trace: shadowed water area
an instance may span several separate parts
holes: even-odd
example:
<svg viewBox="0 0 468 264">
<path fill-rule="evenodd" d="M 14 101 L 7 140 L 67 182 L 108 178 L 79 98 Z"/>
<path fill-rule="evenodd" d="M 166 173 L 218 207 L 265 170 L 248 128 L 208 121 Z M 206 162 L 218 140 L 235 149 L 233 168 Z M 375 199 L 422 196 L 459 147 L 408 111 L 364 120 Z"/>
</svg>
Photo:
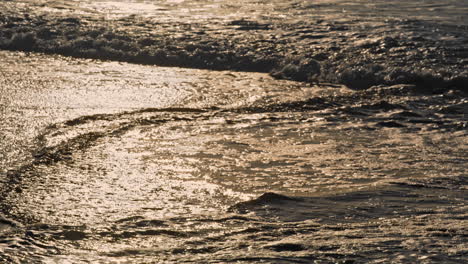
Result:
<svg viewBox="0 0 468 264">
<path fill-rule="evenodd" d="M 467 261 L 467 93 L 468 4 L 462 1 L 250 1 L 4 1 L 0 3 L 0 148 L 0 263 L 462 263 Z"/>
</svg>

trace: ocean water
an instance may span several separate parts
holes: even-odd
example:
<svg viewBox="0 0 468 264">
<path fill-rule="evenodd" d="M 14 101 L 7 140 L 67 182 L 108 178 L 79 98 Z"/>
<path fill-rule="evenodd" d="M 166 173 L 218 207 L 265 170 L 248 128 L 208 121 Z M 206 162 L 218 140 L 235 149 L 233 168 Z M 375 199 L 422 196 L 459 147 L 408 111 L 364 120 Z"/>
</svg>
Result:
<svg viewBox="0 0 468 264">
<path fill-rule="evenodd" d="M 463 263 L 467 261 L 467 123 L 468 1 L 183 1 L 22 1 L 0 2 L 0 238 L 0 263 Z"/>
</svg>

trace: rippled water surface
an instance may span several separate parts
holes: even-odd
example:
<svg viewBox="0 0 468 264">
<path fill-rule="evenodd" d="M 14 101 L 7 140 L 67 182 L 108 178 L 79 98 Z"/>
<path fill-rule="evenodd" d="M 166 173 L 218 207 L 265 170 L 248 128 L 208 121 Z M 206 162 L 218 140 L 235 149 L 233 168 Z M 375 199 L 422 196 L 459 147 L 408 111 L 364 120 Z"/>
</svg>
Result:
<svg viewBox="0 0 468 264">
<path fill-rule="evenodd" d="M 467 92 L 458 86 L 426 89 L 428 84 L 383 84 L 364 89 L 349 89 L 345 85 L 278 80 L 265 73 L 203 70 L 135 64 L 14 51 L 0 51 L 0 262 L 11 263 L 387 263 L 462 263 L 466 261 L 467 129 Z M 182 21 L 214 27 L 212 34 L 231 34 L 233 29 L 219 26 L 227 21 L 246 19 L 262 22 L 330 19 L 348 24 L 365 15 L 368 24 L 396 17 L 453 25 L 466 25 L 466 1 L 421 1 L 406 3 L 398 1 L 136 1 L 14 1 L 11 8 L 25 8 L 48 16 L 79 15 L 88 21 L 105 19 L 119 23 L 132 34 L 144 27 L 127 19 L 159 19 L 161 24 Z M 263 31 L 262 24 L 242 24 L 237 25 Z M 453 65 L 459 70 L 465 59 L 461 55 Z M 335 39 L 331 34 L 320 41 L 327 44 Z M 289 32 L 287 28 L 275 28 L 282 34 Z M 291 43 L 303 35 L 290 35 Z M 384 23 L 377 27 L 389 30 Z"/>
</svg>

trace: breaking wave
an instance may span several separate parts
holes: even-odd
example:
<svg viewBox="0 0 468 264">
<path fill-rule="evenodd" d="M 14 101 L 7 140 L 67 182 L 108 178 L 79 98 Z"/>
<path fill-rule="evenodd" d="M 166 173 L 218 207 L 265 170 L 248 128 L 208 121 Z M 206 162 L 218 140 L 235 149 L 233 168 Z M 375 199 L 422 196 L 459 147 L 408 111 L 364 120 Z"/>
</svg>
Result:
<svg viewBox="0 0 468 264">
<path fill-rule="evenodd" d="M 354 14 L 339 20 L 334 16 L 328 18 L 317 14 L 321 18 L 313 19 L 304 16 L 302 21 L 268 19 L 257 20 L 244 18 L 228 20 L 212 19 L 210 25 L 187 19 L 175 22 L 135 16 L 124 17 L 107 20 L 95 13 L 89 16 L 77 16 L 72 13 L 45 13 L 32 12 L 25 14 L 3 11 L 0 17 L 0 48 L 10 50 L 34 51 L 86 58 L 123 61 L 135 63 L 221 70 L 268 72 L 274 77 L 307 82 L 327 82 L 344 84 L 353 89 L 365 89 L 378 85 L 414 84 L 429 92 L 441 92 L 451 89 L 467 90 L 468 84 L 468 74 L 466 67 L 468 61 L 467 38 L 468 25 L 405 18 L 404 14 L 383 20 L 369 15 L 384 15 L 386 9 L 374 11 L 362 5 L 362 13 L 369 12 L 367 19 L 363 14 Z M 316 13 L 327 8 L 339 8 L 326 3 L 299 7 L 294 1 L 290 6 L 286 5 L 283 12 L 296 12 L 300 8 L 307 8 L 308 12 Z"/>
</svg>

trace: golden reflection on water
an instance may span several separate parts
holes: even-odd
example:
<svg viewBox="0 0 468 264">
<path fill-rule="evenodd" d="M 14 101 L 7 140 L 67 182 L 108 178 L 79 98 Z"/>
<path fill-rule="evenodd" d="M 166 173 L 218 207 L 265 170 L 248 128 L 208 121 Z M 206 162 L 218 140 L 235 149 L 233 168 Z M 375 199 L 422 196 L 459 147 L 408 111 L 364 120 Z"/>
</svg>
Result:
<svg viewBox="0 0 468 264">
<path fill-rule="evenodd" d="M 391 110 L 375 115 L 365 122 L 358 118 L 340 116 L 338 111 L 291 110 L 251 113 L 242 108 L 301 100 L 320 94 L 351 94 L 338 88 L 308 86 L 291 82 L 274 80 L 263 74 L 200 71 L 64 58 L 31 54 L 1 52 L 5 67 L 1 69 L 0 98 L 1 111 L 0 170 L 3 183 L 20 176 L 4 199 L 19 219 L 33 219 L 37 226 L 30 227 L 43 240 L 65 250 L 62 257 L 69 261 L 105 261 L 110 258 L 138 261 L 138 257 L 154 259 L 161 256 L 179 260 L 183 258 L 201 262 L 210 254 L 210 247 L 217 247 L 217 257 L 245 256 L 245 250 L 266 255 L 308 254 L 327 249 L 323 244 L 338 252 L 362 253 L 366 247 L 400 251 L 403 246 L 413 247 L 420 253 L 421 244 L 433 245 L 448 244 L 447 249 L 458 254 L 464 250 L 455 248 L 439 237 L 450 237 L 458 247 L 461 237 L 452 236 L 446 222 L 457 227 L 460 217 L 446 212 L 464 209 L 450 204 L 460 203 L 457 199 L 449 200 L 450 190 L 441 191 L 441 197 L 429 196 L 432 200 L 421 199 L 423 206 L 402 203 L 410 199 L 395 188 L 389 191 L 402 197 L 381 199 L 389 182 L 406 178 L 425 179 L 447 175 L 455 179 L 466 174 L 466 166 L 462 162 L 467 144 L 466 133 L 424 129 L 375 127 L 376 122 L 400 111 Z M 146 16 L 163 21 L 202 22 L 212 18 L 214 24 L 244 18 L 259 20 L 286 19 L 299 21 L 305 17 L 317 18 L 330 15 L 330 20 L 362 15 L 357 1 L 345 1 L 344 12 L 337 12 L 333 5 L 323 6 L 318 13 L 304 13 L 305 1 L 286 1 L 258 10 L 253 1 L 219 5 L 212 1 L 188 1 L 184 8 L 179 8 L 180 1 L 167 1 L 159 5 L 141 1 L 130 4 L 114 1 L 86 1 L 81 4 L 83 13 L 103 12 L 111 19 L 127 17 L 131 27 L 135 21 L 131 15 Z M 370 189 L 370 207 L 362 209 L 361 201 L 301 205 L 302 212 L 289 208 L 301 221 L 290 224 L 279 222 L 271 224 L 281 212 L 262 222 L 256 218 L 252 221 L 235 215 L 234 221 L 213 221 L 231 216 L 228 207 L 268 192 L 276 192 L 296 197 L 308 198 Z M 327 229 L 315 223 L 316 213 L 332 218 L 325 209 L 329 204 L 338 207 L 331 214 L 347 212 L 356 225 L 338 225 Z M 307 240 L 306 250 L 298 246 L 287 252 L 273 252 L 277 237 L 296 245 Z M 387 202 L 396 202 L 409 211 L 414 206 L 416 213 L 410 216 L 393 212 L 385 214 Z M 433 222 L 438 229 L 424 239 L 414 240 L 415 236 L 430 230 L 425 225 Z M 425 19 L 442 7 L 434 6 L 417 14 Z M 374 7 L 399 13 L 406 10 L 394 10 L 382 0 Z M 359 222 L 359 215 L 374 211 L 385 213 L 370 214 L 367 222 Z M 59 3 L 54 7 L 56 11 L 75 7 Z M 39 155 L 59 157 L 55 160 L 41 159 Z M 398 241 L 403 233 L 409 237 L 405 242 Z M 2 223 L 0 230 L 14 229 Z M 363 243 L 362 237 L 375 235 Z M 283 8 L 291 8 L 291 12 L 285 13 Z M 415 225 L 406 230 L 407 223 Z M 200 249 L 197 245 L 209 245 Z"/>
<path fill-rule="evenodd" d="M 365 121 L 327 109 L 315 111 L 292 110 L 257 112 L 248 107 L 272 104 L 280 105 L 319 95 L 349 95 L 354 92 L 334 87 L 305 86 L 299 83 L 275 80 L 265 74 L 220 72 L 144 66 L 113 62 L 68 59 L 31 54 L 1 52 L 5 64 L 12 65 L 2 70 L 1 100 L 2 136 L 9 141 L 2 141 L 2 170 L 11 169 L 10 177 L 21 177 L 4 201 L 12 207 L 11 213 L 21 219 L 32 219 L 38 224 L 31 227 L 44 240 L 72 252 L 61 257 L 72 262 L 81 258 L 103 261 L 107 258 L 155 258 L 161 251 L 166 258 L 183 258 L 167 252 L 179 252 L 193 261 L 193 253 L 182 250 L 190 243 L 205 245 L 213 236 L 216 246 L 224 248 L 224 243 L 234 247 L 234 251 L 220 251 L 223 255 L 242 254 L 236 247 L 258 234 L 242 233 L 252 225 L 267 226 L 264 234 L 270 234 L 270 226 L 243 218 L 227 209 L 231 206 L 269 192 L 276 192 L 296 197 L 319 199 L 325 195 L 383 188 L 390 182 L 406 177 L 427 178 L 443 175 L 461 176 L 467 169 L 459 162 L 466 151 L 467 139 L 464 132 L 443 133 L 439 131 L 390 128 L 369 129 L 376 121 Z M 285 212 L 301 219 L 319 214 L 329 218 L 325 206 L 333 205 L 341 211 L 357 204 L 335 203 L 312 203 L 289 208 Z M 398 109 L 376 114 L 379 119 L 398 113 Z M 281 210 L 268 221 L 285 217 Z M 264 242 L 255 241 L 265 253 Z M 267 204 L 258 214 L 269 212 Z M 256 217 L 257 211 L 244 217 Z M 233 215 L 235 220 L 222 220 Z M 31 150 L 36 156 L 26 155 Z M 199 259 L 207 255 L 194 255 Z M 13 149 L 23 149 L 20 154 Z M 281 223 L 276 228 L 285 229 Z M 298 222 L 307 226 L 310 222 Z"/>
<path fill-rule="evenodd" d="M 364 17 L 371 19 L 375 16 L 373 23 L 379 22 L 384 18 L 405 17 L 412 19 L 451 21 L 466 25 L 466 6 L 454 0 L 446 1 L 443 5 L 438 1 L 425 1 L 424 5 L 419 2 L 388 1 L 322 0 L 318 1 L 286 0 L 261 0 L 246 0 L 237 2 L 214 0 L 164 0 L 158 1 L 136 0 L 116 1 L 98 0 L 79 1 L 79 11 L 83 12 L 104 14 L 110 19 L 117 19 L 134 16 L 152 18 L 156 19 L 160 22 L 165 21 L 177 21 L 187 23 L 193 23 L 208 22 L 212 23 L 240 19 L 249 19 L 271 21 L 276 19 L 300 22 L 307 18 L 324 18 L 330 21 L 340 21 L 344 19 Z M 58 9 L 63 9 L 63 4 L 59 0 L 56 4 Z M 77 8 L 67 4 L 67 8 Z"/>
<path fill-rule="evenodd" d="M 138 119 L 151 119 L 155 114 L 143 112 L 139 114 L 117 114 L 136 109 L 162 108 L 174 105 L 196 108 L 209 107 L 213 105 L 231 107 L 251 104 L 263 96 L 255 95 L 256 91 L 273 98 L 281 93 L 284 83 L 299 93 L 304 93 L 300 86 L 286 81 L 275 81 L 263 74 L 213 72 L 172 68 L 162 68 L 86 60 L 72 60 L 60 57 L 50 57 L 39 55 L 3 52 L 4 62 L 15 66 L 4 69 L 2 105 L 6 106 L 2 112 L 4 132 L 14 129 L 18 123 L 30 124 L 28 130 L 20 127 L 8 136 L 10 145 L 2 145 L 3 151 L 2 167 L 7 169 L 25 158 L 23 153 L 16 153 L 9 149 L 34 149 L 36 143 L 48 148 L 57 148 L 71 140 L 88 135 L 107 135 L 95 141 L 96 146 L 82 151 L 73 152 L 70 163 L 66 160 L 51 166 L 37 166 L 33 168 L 35 176 L 25 182 L 17 205 L 42 221 L 53 223 L 98 223 L 111 217 L 157 211 L 160 217 L 200 213 L 204 211 L 220 210 L 245 195 L 208 181 L 209 176 L 200 172 L 207 165 L 199 164 L 206 142 L 212 139 L 210 135 L 201 138 L 195 136 L 211 129 L 211 124 L 196 123 L 197 114 L 187 113 L 187 121 L 179 122 L 177 126 L 165 126 L 164 122 L 170 122 L 173 117 L 180 118 L 178 114 L 161 114 L 161 124 L 152 126 L 138 125 Z M 123 138 L 116 140 L 109 132 L 129 124 L 137 125 L 136 130 L 129 130 Z M 224 118 L 214 119 L 210 122 L 224 124 Z M 17 60 L 18 55 L 23 58 L 20 66 Z M 274 81 L 279 85 L 270 85 Z M 218 153 L 220 159 L 224 153 Z M 295 97 L 290 93 L 289 99 Z M 41 135 L 40 141 L 35 137 Z"/>
</svg>

